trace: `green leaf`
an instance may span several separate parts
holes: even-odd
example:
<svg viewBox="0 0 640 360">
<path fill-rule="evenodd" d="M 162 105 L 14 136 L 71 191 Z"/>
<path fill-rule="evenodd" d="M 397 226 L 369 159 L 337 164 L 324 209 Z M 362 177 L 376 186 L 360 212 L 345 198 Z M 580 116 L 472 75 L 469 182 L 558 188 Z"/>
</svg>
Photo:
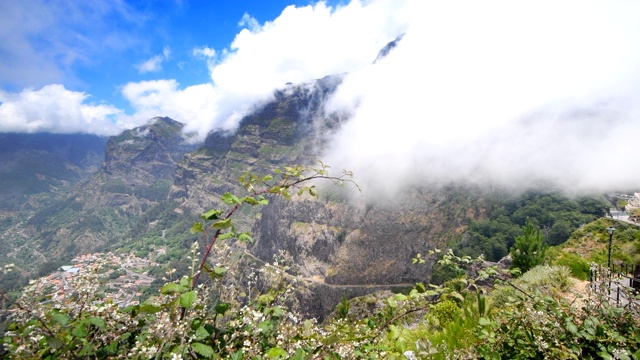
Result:
<svg viewBox="0 0 640 360">
<path fill-rule="evenodd" d="M 454 291 L 447 295 L 454 298 L 462 302 L 464 301 L 464 297 L 459 293 L 456 291 Z"/>
<path fill-rule="evenodd" d="M 228 232 L 226 233 L 220 234 L 217 239 L 222 241 L 227 239 L 232 238 L 236 235 L 235 234 L 234 232 Z"/>
<path fill-rule="evenodd" d="M 63 327 L 67 325 L 70 319 L 68 315 L 64 313 L 61 313 L 56 311 L 52 313 L 52 320 L 58 323 Z"/>
<path fill-rule="evenodd" d="M 293 356 L 292 358 L 291 356 L 291 360 L 306 360 L 306 356 L 307 354 L 303 349 L 299 348 L 297 348 Z"/>
<path fill-rule="evenodd" d="M 478 319 L 478 321 L 479 325 L 484 326 L 486 326 L 490 324 L 492 322 L 486 318 L 482 317 Z"/>
<path fill-rule="evenodd" d="M 214 266 L 213 271 L 214 275 L 220 277 L 224 276 L 227 272 L 228 271 L 226 268 Z"/>
<path fill-rule="evenodd" d="M 181 306 L 185 308 L 191 308 L 193 304 L 196 300 L 197 299 L 197 295 L 196 291 L 189 291 L 180 295 L 179 301 Z"/>
<path fill-rule="evenodd" d="M 228 218 L 226 219 L 217 221 L 212 224 L 211 227 L 215 229 L 223 229 L 228 228 L 232 226 L 231 219 L 232 218 Z"/>
<path fill-rule="evenodd" d="M 82 323 L 80 323 L 73 329 L 72 334 L 73 335 L 80 338 L 85 337 L 88 335 L 88 330 L 86 324 Z"/>
<path fill-rule="evenodd" d="M 200 233 L 204 232 L 204 229 L 202 223 L 198 222 L 197 222 L 191 227 L 190 232 L 192 234 Z"/>
<path fill-rule="evenodd" d="M 215 309 L 216 313 L 222 315 L 223 315 L 227 312 L 230 307 L 230 304 L 225 302 L 221 302 L 217 304 L 216 303 Z"/>
<path fill-rule="evenodd" d="M 389 305 L 391 308 L 395 308 L 397 307 L 397 303 L 395 299 L 393 298 L 388 298 L 387 301 Z"/>
<path fill-rule="evenodd" d="M 246 197 L 242 199 L 242 201 L 251 205 L 259 205 L 258 200 L 252 197 Z"/>
<path fill-rule="evenodd" d="M 201 343 L 192 343 L 191 346 L 193 351 L 202 356 L 206 358 L 209 358 L 213 357 L 214 353 L 213 349 L 209 346 Z"/>
<path fill-rule="evenodd" d="M 46 340 L 49 347 L 54 351 L 63 347 L 65 345 L 64 344 L 61 340 L 54 337 L 46 337 Z"/>
<path fill-rule="evenodd" d="M 214 220 L 219 219 L 220 215 L 224 214 L 222 210 L 215 210 L 213 209 L 206 212 L 201 215 L 201 218 L 208 221 L 210 220 Z"/>
<path fill-rule="evenodd" d="M 118 348 L 118 343 L 117 341 L 113 341 L 107 345 L 104 349 L 108 354 L 113 354 L 113 355 L 117 354 Z"/>
<path fill-rule="evenodd" d="M 254 242 L 253 238 L 247 233 L 246 232 L 238 235 L 238 240 L 247 242 L 252 243 Z"/>
<path fill-rule="evenodd" d="M 271 294 L 263 294 L 258 297 L 257 301 L 262 304 L 266 304 L 265 305 L 269 304 L 275 300 L 275 297 Z"/>
<path fill-rule="evenodd" d="M 171 294 L 180 293 L 186 290 L 186 287 L 180 284 L 173 283 L 169 283 L 164 285 L 161 289 L 161 293 L 164 294 Z"/>
<path fill-rule="evenodd" d="M 399 293 L 395 295 L 395 300 L 398 301 L 403 301 L 407 300 L 407 296 L 403 294 Z"/>
<path fill-rule="evenodd" d="M 281 194 L 285 199 L 290 200 L 291 200 L 291 197 L 286 189 L 281 189 Z"/>
<path fill-rule="evenodd" d="M 284 349 L 277 347 L 268 350 L 265 354 L 269 359 L 276 359 L 283 358 L 287 357 L 287 353 Z"/>
<path fill-rule="evenodd" d="M 258 324 L 257 328 L 262 331 L 263 335 L 265 333 L 267 333 L 273 329 L 274 325 L 272 320 L 264 320 Z"/>
<path fill-rule="evenodd" d="M 393 325 L 392 324 L 389 328 L 388 339 L 391 341 L 393 341 L 399 338 L 400 336 L 401 331 L 400 330 L 397 326 Z"/>
<path fill-rule="evenodd" d="M 91 317 L 89 320 L 90 323 L 95 326 L 104 331 L 106 327 L 106 323 L 105 323 L 104 319 L 103 319 L 99 317 Z"/>
<path fill-rule="evenodd" d="M 268 174 L 269 175 L 265 175 L 262 179 L 262 182 L 265 182 L 273 180 L 273 176 Z"/>
<path fill-rule="evenodd" d="M 199 340 L 203 340 L 209 337 L 210 335 L 210 333 L 202 326 L 201 326 L 196 329 L 195 334 L 196 340 L 201 341 Z"/>
<path fill-rule="evenodd" d="M 226 192 L 221 198 L 222 201 L 227 204 L 240 204 L 242 203 L 238 197 L 229 192 Z"/>
<path fill-rule="evenodd" d="M 148 302 L 144 302 L 140 305 L 139 310 L 139 311 L 149 314 L 154 314 L 160 311 L 161 309 L 161 307 Z"/>
</svg>

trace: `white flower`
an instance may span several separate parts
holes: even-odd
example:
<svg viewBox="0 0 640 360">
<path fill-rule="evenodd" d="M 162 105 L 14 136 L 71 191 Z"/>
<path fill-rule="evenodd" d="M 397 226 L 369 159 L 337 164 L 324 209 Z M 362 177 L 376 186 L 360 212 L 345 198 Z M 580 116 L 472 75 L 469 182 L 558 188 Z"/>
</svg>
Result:
<svg viewBox="0 0 640 360">
<path fill-rule="evenodd" d="M 409 360 L 417 360 L 417 358 L 414 352 L 412 351 L 406 351 L 402 354 Z"/>
</svg>

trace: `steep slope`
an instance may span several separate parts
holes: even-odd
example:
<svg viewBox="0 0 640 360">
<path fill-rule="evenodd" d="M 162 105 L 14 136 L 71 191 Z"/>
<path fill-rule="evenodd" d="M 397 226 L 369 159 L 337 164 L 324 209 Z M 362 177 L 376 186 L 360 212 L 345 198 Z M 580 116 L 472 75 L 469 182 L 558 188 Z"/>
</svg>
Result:
<svg viewBox="0 0 640 360">
<path fill-rule="evenodd" d="M 181 203 L 178 211 L 193 214 L 197 214 L 219 204 L 218 197 L 225 192 L 237 189 L 237 178 L 245 171 L 257 173 L 267 172 L 278 166 L 314 162 L 327 135 L 337 126 L 339 119 L 324 117 L 323 105 L 326 98 L 340 82 L 341 78 L 337 76 L 330 76 L 307 84 L 291 86 L 275 93 L 275 98 L 243 119 L 237 131 L 232 134 L 220 132 L 214 132 L 208 136 L 203 147 L 185 157 L 185 161 L 178 166 L 169 198 Z"/>
<path fill-rule="evenodd" d="M 27 134 L 1 133 L 0 138 L 0 264 L 17 263 L 23 268 L 35 269 L 32 264 L 39 264 L 46 261 L 46 256 L 33 246 L 33 234 L 26 225 L 26 220 L 42 209 L 64 200 L 73 189 L 87 180 L 99 168 L 104 156 L 104 148 L 107 138 L 83 134 L 51 134 L 47 133 Z M 20 283 L 27 273 L 15 271 L 0 277 L 0 288 L 11 288 Z"/>
<path fill-rule="evenodd" d="M 168 118 L 153 118 L 149 124 L 123 133 L 107 140 L 105 159 L 100 170 L 93 175 L 90 180 L 78 187 L 62 200 L 54 202 L 38 211 L 25 222 L 16 233 L 16 244 L 21 249 L 14 254 L 15 262 L 25 270 L 32 271 L 38 267 L 51 268 L 51 264 L 78 254 L 102 250 L 113 244 L 118 244 L 127 240 L 125 236 L 140 216 L 166 198 L 176 165 L 185 153 L 192 149 L 192 145 L 186 143 L 181 133 L 183 124 Z"/>
<path fill-rule="evenodd" d="M 43 203 L 62 192 L 67 191 L 77 184 L 89 178 L 92 173 L 96 171 L 104 157 L 105 138 L 92 135 L 76 134 L 66 135 L 42 133 L 34 134 L 25 134 L 3 133 L 0 137 L 0 209 L 7 211 L 31 210 L 36 209 Z"/>
<path fill-rule="evenodd" d="M 259 212 L 245 212 L 237 219 L 245 230 L 251 229 L 256 242 L 246 250 L 263 261 L 271 261 L 282 250 L 288 251 L 294 262 L 293 272 L 307 279 L 311 294 L 305 299 L 308 313 L 319 317 L 330 311 L 343 293 L 355 295 L 423 280 L 429 277 L 432 264 L 412 265 L 411 260 L 418 253 L 426 254 L 428 250 L 443 246 L 461 234 L 470 220 L 485 217 L 484 193 L 478 189 L 453 184 L 440 189 L 410 188 L 395 200 L 378 201 L 371 193 L 354 199 L 339 189 L 327 187 L 319 200 L 294 197 L 291 202 L 276 198 Z M 218 197 L 226 191 L 242 193 L 236 179 L 245 171 L 261 174 L 269 173 L 277 166 L 314 163 L 321 156 L 326 140 L 341 123 L 341 119 L 328 117 L 324 112 L 324 101 L 339 83 L 340 77 L 329 77 L 305 85 L 291 86 L 276 94 L 275 98 L 244 119 L 235 134 L 213 132 L 198 151 L 188 154 L 178 166 L 169 197 L 177 206 L 173 212 L 196 220 L 200 213 L 212 208 L 224 208 Z"/>
</svg>

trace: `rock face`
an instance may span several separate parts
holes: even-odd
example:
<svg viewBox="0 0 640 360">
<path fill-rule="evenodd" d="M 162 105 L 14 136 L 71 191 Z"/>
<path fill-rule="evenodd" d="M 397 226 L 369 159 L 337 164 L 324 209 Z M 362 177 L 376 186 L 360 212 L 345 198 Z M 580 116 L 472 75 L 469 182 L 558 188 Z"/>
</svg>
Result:
<svg viewBox="0 0 640 360">
<path fill-rule="evenodd" d="M 203 147 L 187 156 L 178 166 L 169 198 L 180 203 L 180 212 L 198 214 L 205 210 L 219 205 L 217 198 L 225 192 L 237 190 L 237 178 L 246 171 L 258 174 L 269 172 L 278 166 L 311 163 L 315 162 L 325 137 L 316 135 L 326 133 L 337 126 L 339 119 L 328 119 L 324 116 L 323 109 L 324 100 L 336 87 L 342 78 L 334 76 L 298 86 L 291 86 L 275 93 L 274 99 L 243 119 L 237 131 L 233 134 L 214 132 L 208 136 Z"/>
<path fill-rule="evenodd" d="M 330 188 L 317 200 L 295 197 L 291 202 L 276 197 L 258 213 L 248 211 L 240 222 L 243 227 L 250 227 L 256 243 L 247 249 L 263 261 L 271 261 L 282 249 L 290 254 L 295 264 L 294 272 L 307 279 L 312 294 L 306 299 L 309 312 L 315 316 L 322 316 L 332 309 L 343 293 L 355 295 L 382 289 L 406 286 L 429 279 L 431 264 L 412 265 L 412 257 L 443 245 L 463 232 L 469 220 L 484 217 L 483 193 L 452 185 L 437 190 L 414 188 L 408 189 L 393 202 L 379 202 L 365 196 L 354 201 L 345 194 Z M 244 171 L 260 174 L 268 173 L 276 166 L 313 163 L 321 153 L 327 135 L 340 126 L 341 119 L 327 117 L 323 112 L 323 101 L 340 81 L 336 76 L 301 86 L 292 86 L 275 95 L 275 99 L 245 118 L 235 134 L 211 133 L 202 149 L 187 155 L 177 168 L 169 197 L 179 204 L 176 211 L 194 216 L 209 209 L 224 207 L 217 198 L 227 190 L 242 194 L 235 181 Z"/>
<path fill-rule="evenodd" d="M 103 250 L 108 245 L 122 242 L 139 217 L 166 198 L 178 161 L 194 147 L 186 143 L 181 133 L 183 124 L 168 118 L 154 118 L 146 125 L 123 133 L 108 140 L 106 144 L 105 160 L 101 168 L 90 180 L 79 187 L 64 200 L 40 211 L 30 218 L 27 223 L 32 233 L 36 236 L 40 251 L 50 254 L 52 258 L 63 258 L 81 253 Z"/>
<path fill-rule="evenodd" d="M 190 147 L 186 144 L 181 132 L 184 125 L 181 123 L 166 117 L 159 117 L 151 120 L 151 124 L 130 130 L 125 131 L 121 134 L 110 138 L 106 145 L 105 160 L 102 167 L 102 172 L 108 180 L 119 179 L 129 186 L 142 187 L 148 186 L 159 180 L 172 180 L 176 166 Z"/>
<path fill-rule="evenodd" d="M 301 200 L 289 202 L 282 200 L 275 201 L 264 209 L 253 231 L 258 240 L 251 250 L 264 260 L 270 260 L 282 248 L 290 253 L 304 276 L 321 278 L 326 284 L 341 285 L 398 285 L 423 281 L 429 278 L 431 264 L 411 265 L 412 259 L 419 253 L 426 255 L 429 250 L 443 246 L 463 231 L 468 220 L 482 216 L 462 207 L 481 208 L 483 201 L 481 194 L 471 192 L 466 189 L 451 186 L 437 191 L 425 189 L 411 189 L 395 203 L 377 204 L 357 204 L 327 200 L 323 201 Z"/>
</svg>

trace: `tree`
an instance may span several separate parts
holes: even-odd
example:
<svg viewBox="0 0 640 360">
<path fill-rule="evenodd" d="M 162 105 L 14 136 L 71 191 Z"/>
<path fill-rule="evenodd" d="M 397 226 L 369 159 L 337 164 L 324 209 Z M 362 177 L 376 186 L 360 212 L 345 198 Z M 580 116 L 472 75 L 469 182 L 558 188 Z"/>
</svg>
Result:
<svg viewBox="0 0 640 360">
<path fill-rule="evenodd" d="M 511 250 L 511 254 L 513 259 L 512 268 L 519 268 L 523 273 L 534 267 L 543 263 L 545 254 L 547 248 L 544 244 L 543 238 L 540 232 L 540 228 L 532 224 L 530 220 L 527 219 L 525 226 L 523 228 L 523 235 L 515 238 L 515 243 Z"/>
<path fill-rule="evenodd" d="M 558 245 L 566 241 L 572 233 L 573 229 L 571 225 L 567 220 L 562 219 L 555 222 L 555 223 L 551 228 L 549 232 L 548 241 L 550 245 Z"/>
</svg>

